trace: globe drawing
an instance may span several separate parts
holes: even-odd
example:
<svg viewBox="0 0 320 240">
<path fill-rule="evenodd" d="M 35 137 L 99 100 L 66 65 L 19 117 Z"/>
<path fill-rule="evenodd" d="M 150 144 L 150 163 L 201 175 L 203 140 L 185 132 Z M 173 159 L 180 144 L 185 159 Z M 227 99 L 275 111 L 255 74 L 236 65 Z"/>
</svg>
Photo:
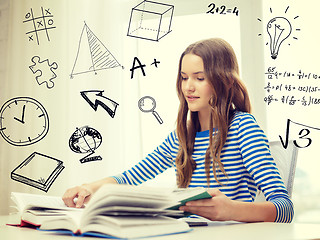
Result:
<svg viewBox="0 0 320 240">
<path fill-rule="evenodd" d="M 81 163 L 97 160 L 102 160 L 101 156 L 89 157 L 89 156 L 93 154 L 96 149 L 101 145 L 102 141 L 102 137 L 100 133 L 95 129 L 88 126 L 85 126 L 81 127 L 76 129 L 76 130 L 71 136 L 69 140 L 69 146 L 72 151 L 77 153 L 81 153 L 82 154 L 87 153 L 88 155 L 81 159 L 80 160 Z"/>
</svg>

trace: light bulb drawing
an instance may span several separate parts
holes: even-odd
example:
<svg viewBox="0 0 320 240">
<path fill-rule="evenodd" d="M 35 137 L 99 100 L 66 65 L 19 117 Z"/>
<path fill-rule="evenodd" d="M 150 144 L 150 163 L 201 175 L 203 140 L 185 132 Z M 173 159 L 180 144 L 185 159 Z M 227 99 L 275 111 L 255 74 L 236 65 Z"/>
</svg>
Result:
<svg viewBox="0 0 320 240">
<path fill-rule="evenodd" d="M 293 20 L 295 20 L 300 17 L 299 16 L 295 16 L 292 20 L 289 20 L 289 17 L 279 16 L 275 16 L 277 17 L 272 17 L 268 22 L 266 26 L 266 29 L 269 37 L 267 41 L 266 45 L 269 45 L 270 53 L 272 59 L 277 59 L 279 55 L 279 51 L 281 46 L 281 50 L 284 42 L 290 45 L 289 37 L 290 39 L 291 37 L 295 40 L 299 39 L 293 35 L 295 31 L 300 31 L 301 29 L 293 27 Z M 289 6 L 285 9 L 285 13 L 286 15 L 289 9 Z M 270 13 L 272 14 L 273 13 L 272 8 L 270 8 Z M 263 21 L 259 18 L 258 17 L 258 21 L 262 22 Z M 258 36 L 262 36 L 261 32 L 260 34 L 259 32 Z"/>
<path fill-rule="evenodd" d="M 290 35 L 292 31 L 292 27 L 291 24 L 286 18 L 282 17 L 275 17 L 270 20 L 267 25 L 267 31 L 269 35 L 270 39 L 270 49 L 271 57 L 272 59 L 276 59 L 278 55 L 279 49 L 281 45 Z"/>
</svg>

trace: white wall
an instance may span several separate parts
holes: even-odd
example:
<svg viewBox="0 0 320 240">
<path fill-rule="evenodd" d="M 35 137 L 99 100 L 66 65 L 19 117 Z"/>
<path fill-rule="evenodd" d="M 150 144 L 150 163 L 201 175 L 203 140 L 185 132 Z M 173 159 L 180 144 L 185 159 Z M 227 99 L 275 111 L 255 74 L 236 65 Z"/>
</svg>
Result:
<svg viewBox="0 0 320 240">
<path fill-rule="evenodd" d="M 282 88 L 277 90 L 273 89 L 268 93 L 265 89 L 265 96 L 273 95 L 274 98 L 279 98 L 278 102 L 274 101 L 267 106 L 267 127 L 270 140 L 279 140 L 279 135 L 285 138 L 287 127 L 287 119 L 293 121 L 290 125 L 289 138 L 293 140 L 297 140 L 297 144 L 303 147 L 309 142 L 308 137 L 312 141 L 310 146 L 299 149 L 293 196 L 296 210 L 296 220 L 304 221 L 308 211 L 313 212 L 320 207 L 319 202 L 320 193 L 319 180 L 319 172 L 320 166 L 318 154 L 318 150 L 320 145 L 320 123 L 318 118 L 319 104 L 312 104 L 309 106 L 303 106 L 302 101 L 304 96 L 307 101 L 310 97 L 320 99 L 319 90 L 312 92 L 308 92 L 298 91 L 299 87 L 311 87 L 319 89 L 320 60 L 319 59 L 320 49 L 319 47 L 320 35 L 316 25 L 319 21 L 317 9 L 320 7 L 319 1 L 305 0 L 307 1 L 263 1 L 263 22 L 258 22 L 265 27 L 261 39 L 265 44 L 271 41 L 266 31 L 267 22 L 274 17 L 284 17 L 292 24 L 292 33 L 280 46 L 278 58 L 274 60 L 270 56 L 270 52 L 269 45 L 265 45 L 265 72 L 271 67 L 275 67 L 274 72 L 283 73 L 277 78 L 270 79 L 265 75 L 266 87 L 268 82 L 273 86 L 282 86 Z M 281 101 L 282 96 L 291 98 L 293 96 L 297 101 L 292 105 Z M 298 74 L 300 70 L 307 75 L 311 74 L 309 78 L 306 77 L 299 79 Z M 303 139 L 299 139 L 305 134 L 307 130 L 311 132 Z M 320 221 L 319 217 L 313 217 L 316 221 Z M 284 76 L 285 73 L 291 73 L 291 76 Z M 318 75 L 317 79 L 313 78 L 313 74 Z M 302 129 L 303 133 L 299 134 Z"/>
<path fill-rule="evenodd" d="M 178 58 L 187 45 L 201 39 L 211 37 L 223 37 L 234 46 L 241 67 L 240 74 L 248 88 L 253 106 L 253 113 L 271 140 L 279 140 L 279 135 L 284 135 L 287 118 L 315 127 L 320 127 L 319 123 L 314 116 L 320 106 L 302 107 L 285 105 L 278 102 L 268 105 L 263 100 L 267 94 L 264 88 L 268 80 L 265 72 L 269 66 L 276 66 L 280 69 L 295 72 L 302 68 L 305 72 L 318 74 L 319 34 L 314 29 L 318 3 L 310 0 L 300 3 L 288 1 L 261 1 L 251 0 L 213 1 L 218 7 L 225 5 L 227 9 L 239 9 L 240 16 L 230 13 L 224 15 L 214 14 L 206 14 L 212 1 L 203 0 L 199 1 L 186 0 L 162 1 L 174 5 L 174 16 L 171 27 L 172 31 L 158 42 L 149 41 L 127 36 L 128 25 L 132 8 L 142 1 L 130 0 L 58 1 L 30 0 L 26 1 L 12 0 L 8 9 L 5 1 L 1 1 L 1 26 L 4 31 L 7 25 L 9 32 L 1 31 L 0 106 L 10 98 L 21 96 L 30 96 L 40 101 L 48 111 L 50 119 L 50 129 L 47 136 L 39 142 L 32 145 L 21 147 L 12 146 L 0 137 L 0 154 L 1 174 L 0 192 L 7 192 L 1 197 L 0 213 L 8 213 L 10 191 L 32 192 L 42 194 L 61 195 L 66 188 L 120 172 L 134 164 L 159 144 L 175 127 L 176 111 L 178 107 L 175 86 Z M 114 55 L 124 68 L 117 68 L 74 76 L 71 80 L 70 75 L 75 59 L 81 31 L 85 23 Z M 10 177 L 11 171 L 35 150 L 63 161 L 65 168 L 46 193 L 30 186 L 14 181 Z M 313 145 L 300 151 L 296 181 L 296 189 L 293 195 L 298 211 L 303 210 L 300 199 L 310 196 L 306 209 L 316 208 L 316 198 L 319 193 L 319 187 L 312 183 L 318 181 L 317 171 L 319 167 L 316 157 L 316 148 L 319 144 L 319 131 L 312 131 Z M 291 6 L 285 15 L 291 18 L 299 15 L 298 19 L 292 20 L 302 31 L 294 33 L 298 40 L 290 39 L 290 46 L 284 45 L 277 60 L 272 60 L 269 55 L 269 46 L 265 45 L 267 41 L 266 23 L 273 15 L 284 14 L 287 6 Z M 85 155 L 74 153 L 69 149 L 68 140 L 76 128 L 87 125 L 97 129 L 103 137 L 102 145 L 96 150 L 96 155 L 102 156 L 103 161 L 80 164 L 79 159 Z M 38 16 L 41 6 L 50 8 L 56 28 L 49 32 L 50 42 L 43 33 L 38 44 L 28 41 L 26 33 L 28 24 L 22 23 L 31 7 Z M 58 63 L 54 88 L 48 89 L 43 85 L 37 85 L 34 76 L 28 67 L 31 63 L 31 58 L 36 55 Z M 88 105 L 80 95 L 80 91 L 95 89 L 105 91 L 106 96 L 119 103 L 115 117 L 111 118 L 100 106 L 96 112 Z M 147 94 L 156 99 L 157 105 L 156 110 L 163 120 L 164 124 L 159 124 L 151 113 L 142 113 L 137 106 L 138 100 Z M 139 69 L 134 72 L 134 78 L 129 77 L 134 57 L 138 57 L 141 62 L 146 65 L 144 77 Z M 174 184 L 174 172 L 170 171 L 159 178 L 156 183 L 162 185 Z M 284 84 L 317 85 L 319 80 L 298 82 L 290 79 L 282 79 Z M 157 69 L 151 64 L 155 57 L 160 63 Z M 292 133 L 299 131 L 296 125 Z M 290 94 L 283 91 L 276 94 Z M 5 46 L 6 38 L 10 44 Z M 272 7 L 273 14 L 269 13 Z"/>
<path fill-rule="evenodd" d="M 37 99 L 46 109 L 49 115 L 49 131 L 45 138 L 35 144 L 19 147 L 8 144 L 1 138 L 0 146 L 1 162 L 1 191 L 6 191 L 5 195 L 1 198 L 2 212 L 8 212 L 9 197 L 11 191 L 19 191 L 45 194 L 45 192 L 15 181 L 10 178 L 11 171 L 16 167 L 33 152 L 39 152 L 62 161 L 65 168 L 54 182 L 47 193 L 51 195 L 62 195 L 66 188 L 118 173 L 123 170 L 127 163 L 133 158 L 141 158 L 141 153 L 139 119 L 136 102 L 139 96 L 139 84 L 130 78 L 129 70 L 132 58 L 135 54 L 137 41 L 126 37 L 127 26 L 133 1 L 123 1 L 119 4 L 115 4 L 115 1 L 58 1 L 30 1 L 23 2 L 19 1 L 11 1 L 10 4 L 8 46 L 8 57 L 7 77 L 1 79 L 1 92 L 0 97 L 1 105 L 11 98 L 26 96 Z M 97 75 L 90 73 L 75 76 L 70 80 L 70 75 L 76 56 L 80 35 L 85 22 L 94 33 L 114 55 L 125 69 L 121 67 L 99 71 Z M 86 155 L 72 152 L 69 147 L 69 139 L 75 129 L 86 125 L 95 128 L 103 137 L 102 145 L 96 151 L 96 155 L 100 155 L 104 160 L 80 165 L 79 159 Z M 44 32 L 39 32 L 40 44 L 28 40 L 26 33 L 29 26 L 23 22 L 27 13 L 32 8 L 35 15 L 39 15 L 42 7 L 49 8 L 53 16 L 55 29 L 48 31 L 51 40 L 48 41 Z M 36 55 L 40 56 L 42 60 L 48 58 L 50 64 L 54 62 L 58 63 L 58 68 L 55 72 L 57 76 L 54 87 L 49 89 L 44 85 L 38 85 L 34 76 L 28 66 L 32 65 L 31 58 Z M 100 107 L 95 112 L 80 95 L 81 90 L 104 90 L 105 95 L 120 104 L 113 119 Z M 31 175 L 41 171 L 41 169 L 32 169 Z"/>
<path fill-rule="evenodd" d="M 8 211 L 9 197 L 11 191 L 31 192 L 41 194 L 62 195 L 66 188 L 120 172 L 137 162 L 157 145 L 161 143 L 166 135 L 175 128 L 176 111 L 178 107 L 175 86 L 179 56 L 186 46 L 195 41 L 211 37 L 222 37 L 229 41 L 235 49 L 241 66 L 244 59 L 241 54 L 243 43 L 240 38 L 240 17 L 234 14 L 222 15 L 206 14 L 210 2 L 176 1 L 172 2 L 175 9 L 170 33 L 158 42 L 149 41 L 126 36 L 131 11 L 140 1 L 84 1 L 53 2 L 29 0 L 23 3 L 14 0 L 10 2 L 9 26 L 8 65 L 6 69 L 7 76 L 1 79 L 2 90 L 0 97 L 1 104 L 14 97 L 28 96 L 36 99 L 43 104 L 49 114 L 50 128 L 46 137 L 35 144 L 19 147 L 11 145 L 1 139 L 1 176 L 1 189 L 6 191 L 5 197 L 1 199 L 4 213 Z M 81 32 L 85 23 L 90 29 L 113 54 L 123 67 L 92 73 L 77 75 L 70 79 L 78 49 Z M 13 181 L 10 177 L 11 171 L 33 152 L 38 152 L 63 161 L 64 169 L 46 193 L 28 185 Z M 76 129 L 86 125 L 95 128 L 100 132 L 103 138 L 102 144 L 95 152 L 102 157 L 102 161 L 80 164 L 79 160 L 83 155 L 71 151 L 68 145 L 69 138 Z M 54 88 L 49 89 L 42 85 L 37 85 L 34 76 L 28 67 L 31 63 L 31 58 L 36 55 L 43 60 L 48 58 L 50 63 L 58 63 Z M 35 17 L 39 15 L 41 7 L 50 11 L 55 28 L 48 31 L 49 42 L 44 32 L 39 32 L 39 46 L 35 41 L 29 41 L 27 32 L 31 26 L 23 22 L 32 8 Z M 79 94 L 86 90 L 104 90 L 107 97 L 119 103 L 115 117 L 111 118 L 100 106 L 95 113 Z M 137 107 L 138 99 L 148 94 L 157 100 L 156 110 L 165 122 L 161 126 L 151 114 L 140 112 Z M 141 62 L 146 65 L 144 78 L 139 69 L 134 72 L 134 79 L 129 78 L 134 57 L 138 57 Z M 174 172 L 170 171 L 156 181 L 161 185 L 174 184 Z M 246 10 L 253 3 L 231 2 L 229 6 Z M 77 62 L 81 66 L 87 64 L 82 51 Z M 161 62 L 158 68 L 150 65 L 155 57 Z M 33 175 L 44 170 L 40 167 L 30 170 L 29 174 Z M 251 82 L 250 77 L 245 77 L 245 82 Z M 223 1 L 215 3 L 222 5 Z"/>
<path fill-rule="evenodd" d="M 160 114 L 164 121 L 164 125 L 159 125 L 150 112 L 146 117 L 141 116 L 143 151 L 143 155 L 145 156 L 164 140 L 168 133 L 174 130 L 175 126 L 179 102 L 176 93 L 176 79 L 179 59 L 181 54 L 188 45 L 199 40 L 214 37 L 220 37 L 226 39 L 234 48 L 241 61 L 240 25 L 239 18 L 235 16 L 219 16 L 213 17 L 207 14 L 194 14 L 192 15 L 186 15 L 176 16 L 172 24 L 173 31 L 167 37 L 162 39 L 161 43 L 149 42 L 139 42 L 139 48 L 138 55 L 150 62 L 156 57 L 160 62 L 158 69 L 147 68 L 147 77 L 139 77 L 140 85 L 140 92 L 142 96 L 147 95 L 153 96 L 157 102 L 157 106 L 156 111 Z M 158 177 L 156 183 L 166 186 L 175 184 L 175 176 L 172 168 L 169 172 Z M 206 25 L 211 26 L 210 28 L 202 27 Z"/>
</svg>

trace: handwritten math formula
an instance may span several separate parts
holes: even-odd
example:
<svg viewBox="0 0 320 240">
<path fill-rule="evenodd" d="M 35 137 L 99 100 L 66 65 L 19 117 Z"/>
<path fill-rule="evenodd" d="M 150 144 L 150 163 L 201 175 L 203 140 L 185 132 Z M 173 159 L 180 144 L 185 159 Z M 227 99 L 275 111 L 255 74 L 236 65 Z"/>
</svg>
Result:
<svg viewBox="0 0 320 240">
<path fill-rule="evenodd" d="M 285 104 L 291 105 L 295 105 L 299 103 L 301 103 L 302 106 L 319 105 L 320 105 L 320 98 L 316 98 L 309 96 L 303 96 L 302 98 L 298 98 L 293 95 L 284 95 L 279 98 L 278 98 L 273 95 L 269 95 L 264 98 L 264 102 L 265 102 L 269 105 L 274 102 L 279 102 Z"/>
<path fill-rule="evenodd" d="M 307 93 L 320 92 L 320 87 L 316 86 L 309 85 L 305 86 L 300 85 L 296 86 L 292 84 L 282 84 L 284 83 L 276 84 L 272 84 L 269 82 L 268 82 L 266 87 L 263 88 L 268 92 L 275 91 L 289 91 L 287 92 L 296 91 L 303 92 Z"/>
<path fill-rule="evenodd" d="M 315 127 L 299 123 L 291 120 L 292 119 L 287 119 L 286 130 L 285 136 L 283 138 L 280 134 L 279 137 L 282 145 L 285 150 L 288 146 L 290 137 L 290 131 L 292 136 L 294 134 L 293 139 L 294 139 L 293 143 L 296 147 L 300 148 L 304 148 L 309 147 L 312 143 L 313 139 L 311 138 L 311 134 L 315 131 L 320 131 L 320 128 Z M 292 125 L 293 125 L 298 128 L 294 130 L 292 130 Z M 297 133 L 292 133 L 292 131 L 297 131 Z"/>
<path fill-rule="evenodd" d="M 224 5 L 218 6 L 217 7 L 215 3 L 210 3 L 208 6 L 209 10 L 205 13 L 210 14 L 220 14 L 224 15 L 229 14 L 235 14 L 237 17 L 239 14 L 239 9 L 236 7 L 232 8 L 228 8 L 228 7 Z"/>
<path fill-rule="evenodd" d="M 320 75 L 315 73 L 307 72 L 307 73 L 300 70 L 296 72 L 286 71 L 279 71 L 274 67 L 269 67 L 266 72 L 267 80 L 266 85 L 264 88 L 267 94 L 264 98 L 264 102 L 268 105 L 272 103 L 279 103 L 291 105 L 301 105 L 305 107 L 313 105 L 320 105 L 320 83 L 316 80 L 320 79 Z"/>
<path fill-rule="evenodd" d="M 272 79 L 286 78 L 305 79 L 319 79 L 320 81 L 320 74 L 313 73 L 309 72 L 303 72 L 302 70 L 296 71 L 298 72 L 283 71 L 279 71 L 275 68 L 277 67 L 269 67 L 266 73 L 265 74 L 269 80 Z"/>
</svg>

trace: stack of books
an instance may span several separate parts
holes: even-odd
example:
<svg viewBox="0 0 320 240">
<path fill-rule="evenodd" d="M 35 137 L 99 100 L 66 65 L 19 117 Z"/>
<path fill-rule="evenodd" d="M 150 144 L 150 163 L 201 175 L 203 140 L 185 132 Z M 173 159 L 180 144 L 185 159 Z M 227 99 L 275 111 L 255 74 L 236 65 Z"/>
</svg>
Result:
<svg viewBox="0 0 320 240">
<path fill-rule="evenodd" d="M 203 188 L 177 189 L 167 189 L 144 186 L 136 186 L 117 184 L 106 184 L 99 189 L 92 197 L 89 202 L 85 207 L 80 209 L 66 207 L 61 197 L 47 196 L 12 192 L 12 199 L 16 204 L 21 219 L 20 226 L 32 226 L 40 230 L 47 230 L 74 235 L 107 237 L 118 238 L 136 238 L 165 235 L 170 234 L 181 233 L 191 231 L 188 223 L 179 219 L 186 216 L 184 212 L 179 210 L 179 207 L 192 200 L 211 198 L 210 194 Z"/>
</svg>

